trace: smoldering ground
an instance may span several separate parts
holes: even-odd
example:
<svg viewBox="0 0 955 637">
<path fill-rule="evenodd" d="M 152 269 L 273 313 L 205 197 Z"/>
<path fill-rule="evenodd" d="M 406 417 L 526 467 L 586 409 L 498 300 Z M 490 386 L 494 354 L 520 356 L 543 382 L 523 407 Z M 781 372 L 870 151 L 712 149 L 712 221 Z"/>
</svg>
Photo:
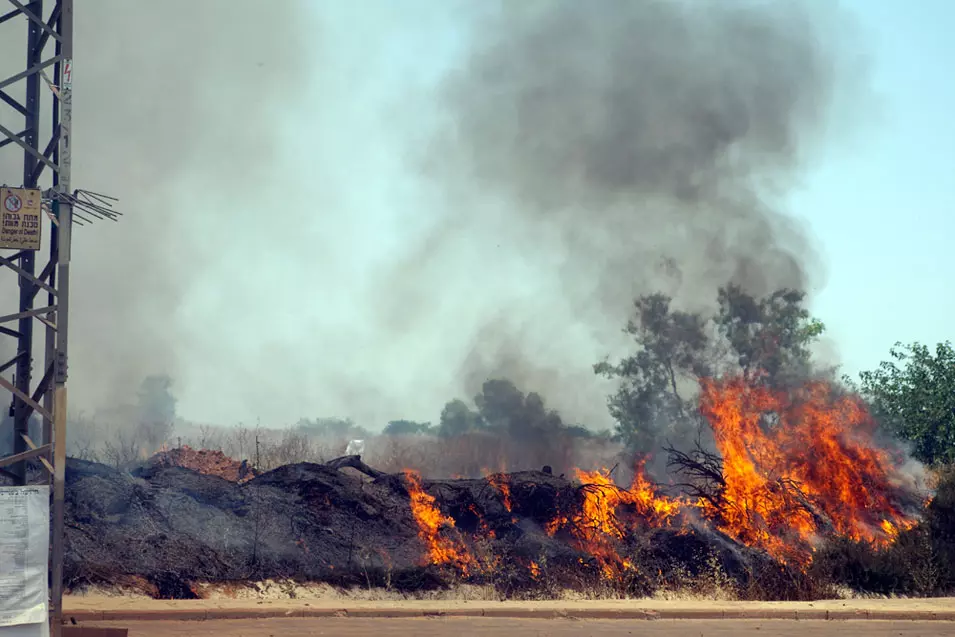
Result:
<svg viewBox="0 0 955 637">
<path fill-rule="evenodd" d="M 445 399 L 472 395 L 488 376 L 510 376 L 524 389 L 540 392 L 570 420 L 606 421 L 606 390 L 591 373 L 590 364 L 625 343 L 620 333 L 635 295 L 664 288 L 688 306 L 714 299 L 716 287 L 730 279 L 755 292 L 819 282 L 821 267 L 810 240 L 779 203 L 813 157 L 828 123 L 828 105 L 841 78 L 835 11 L 804 3 L 542 2 L 482 5 L 412 3 L 400 12 L 383 6 L 371 12 L 291 3 L 282 11 L 254 2 L 153 3 L 134 1 L 86 5 L 76 15 L 74 183 L 118 196 L 127 214 L 121 223 L 81 231 L 74 254 L 72 395 L 79 404 L 92 407 L 124 401 L 144 375 L 164 370 L 174 376 L 183 416 L 224 421 L 261 417 L 271 423 L 317 414 L 350 415 L 371 425 L 396 417 L 434 419 Z M 413 74 L 427 62 L 403 52 L 413 40 L 449 53 L 432 74 Z"/>
</svg>

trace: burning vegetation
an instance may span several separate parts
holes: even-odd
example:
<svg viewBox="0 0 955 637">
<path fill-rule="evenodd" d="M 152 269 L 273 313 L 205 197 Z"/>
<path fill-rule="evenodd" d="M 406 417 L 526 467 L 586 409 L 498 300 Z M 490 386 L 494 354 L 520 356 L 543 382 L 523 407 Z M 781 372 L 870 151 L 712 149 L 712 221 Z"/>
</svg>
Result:
<svg viewBox="0 0 955 637">
<path fill-rule="evenodd" d="M 896 538 L 900 529 L 912 528 L 918 516 L 918 496 L 902 487 L 903 481 L 898 459 L 876 445 L 874 423 L 858 397 L 834 395 L 827 383 L 812 382 L 790 394 L 778 393 L 740 377 L 721 382 L 705 381 L 700 406 L 711 426 L 722 461 L 722 479 L 700 503 L 705 516 L 722 531 L 739 542 L 764 549 L 775 558 L 804 565 L 811 560 L 814 545 L 823 537 L 835 535 L 881 547 Z M 775 422 L 767 423 L 767 414 L 775 415 Z"/>
<path fill-rule="evenodd" d="M 659 588 L 697 586 L 718 576 L 723 587 L 740 596 L 799 598 L 823 596 L 836 581 L 831 554 L 833 547 L 850 547 L 876 560 L 925 533 L 925 496 L 903 479 L 901 459 L 878 445 L 870 416 L 856 397 L 838 394 L 824 382 L 812 382 L 788 394 L 769 390 L 760 380 L 743 376 L 703 382 L 699 399 L 716 451 L 671 452 L 670 462 L 687 481 L 656 484 L 639 459 L 627 487 L 613 480 L 616 469 L 576 470 L 571 480 L 548 471 L 485 472 L 485 477 L 431 480 L 410 469 L 392 475 L 376 471 L 352 455 L 321 465 L 291 465 L 251 477 L 187 466 L 163 454 L 129 475 L 98 465 L 74 461 L 69 470 L 69 573 L 73 586 L 96 582 L 148 582 L 152 595 L 190 598 L 197 582 L 248 580 L 284 577 L 392 587 L 410 592 L 468 582 L 494 585 L 503 596 L 539 595 L 569 587 L 586 587 L 598 594 L 647 594 Z M 126 547 L 131 536 L 142 544 L 138 550 Z"/>
<path fill-rule="evenodd" d="M 638 2 L 591 4 L 568 2 L 505 3 L 475 30 L 470 50 L 440 85 L 441 127 L 419 166 L 451 195 L 446 216 L 405 254 L 371 290 L 381 330 L 421 329 L 446 368 L 432 373 L 461 381 L 474 399 L 448 401 L 437 424 L 392 420 L 377 439 L 390 445 L 390 456 L 349 421 L 299 423 L 272 442 L 243 430 L 232 453 L 179 445 L 142 462 L 141 453 L 168 443 L 176 416 L 171 377 L 149 376 L 138 395 L 139 426 L 109 434 L 99 453 L 89 444 L 68 464 L 66 578 L 70 585 L 126 583 L 158 597 L 193 597 L 205 582 L 245 582 L 288 578 L 415 592 L 468 583 L 483 584 L 505 597 L 554 595 L 568 588 L 604 595 L 641 595 L 676 587 L 759 599 L 802 599 L 834 595 L 838 586 L 871 593 L 934 594 L 955 592 L 955 475 L 945 469 L 929 491 L 919 484 L 919 471 L 955 461 L 955 352 L 912 348 L 912 374 L 890 366 L 864 376 L 859 390 L 811 358 L 824 326 L 809 315 L 802 290 L 813 288 L 810 239 L 776 204 L 787 184 L 800 179 L 812 143 L 833 129 L 826 115 L 843 67 L 827 16 L 795 3 L 709 3 L 688 13 L 680 3 Z M 539 394 L 518 389 L 529 384 L 554 400 L 593 391 L 588 364 L 574 354 L 617 346 L 611 336 L 625 320 L 633 351 L 619 361 L 601 361 L 594 370 L 615 385 L 607 405 L 615 430 L 604 434 L 565 421 Z M 361 374 L 327 368 L 329 392 L 363 397 L 395 393 L 338 379 L 372 376 L 360 360 Z M 464 361 L 445 360 L 462 342 L 446 341 L 431 319 L 447 316 L 459 324 L 447 332 L 474 344 Z M 476 282 L 459 297 L 447 297 L 459 262 Z M 309 450 L 317 430 L 338 441 L 336 458 Z M 370 442 L 366 458 L 340 455 L 349 438 Z M 512 263 L 518 288 L 498 285 Z M 542 291 L 526 303 L 514 300 L 533 285 Z M 599 400 L 582 406 L 578 415 L 604 411 Z M 85 436 L 71 423 L 74 451 Z M 313 364 L 312 353 L 302 348 L 302 366 Z M 460 315 L 434 311 L 455 304 Z M 597 461 L 596 447 L 613 452 Z M 489 253 L 501 267 L 486 268 Z"/>
<path fill-rule="evenodd" d="M 615 484 L 608 469 L 576 470 L 577 493 L 569 509 L 556 508 L 549 519 L 541 520 L 546 535 L 565 539 L 583 558 L 595 560 L 604 578 L 611 579 L 636 566 L 621 551 L 632 535 L 652 529 L 670 529 L 678 533 L 689 533 L 691 528 L 725 536 L 741 547 L 763 552 L 776 561 L 804 570 L 811 564 L 816 548 L 833 537 L 869 545 L 878 550 L 886 547 L 919 522 L 921 494 L 905 485 L 898 459 L 875 444 L 873 423 L 861 401 L 852 396 L 834 396 L 828 384 L 814 381 L 790 395 L 776 393 L 741 376 L 723 381 L 705 380 L 701 397 L 701 410 L 710 425 L 718 452 L 707 467 L 684 453 L 671 460 L 697 479 L 686 492 L 670 496 L 648 479 L 640 463 L 628 489 Z M 434 498 L 424 491 L 418 473 L 406 471 L 411 510 L 431 565 L 451 565 L 467 576 L 475 563 L 462 540 L 440 531 L 457 529 L 455 519 L 442 513 Z M 514 512 L 506 474 L 487 475 L 487 485 L 495 490 L 506 513 Z"/>
<path fill-rule="evenodd" d="M 404 473 L 409 496 L 411 513 L 419 530 L 418 535 L 427 551 L 427 559 L 431 564 L 440 565 L 448 564 L 457 568 L 462 574 L 467 575 L 475 561 L 458 538 L 448 537 L 442 530 L 455 528 L 455 520 L 442 514 L 433 497 L 422 488 L 420 475 L 413 471 L 409 470 Z"/>
<path fill-rule="evenodd" d="M 637 300 L 637 316 L 628 329 L 638 343 L 638 353 L 614 366 L 603 362 L 596 370 L 620 381 L 609 405 L 617 423 L 615 464 L 574 465 L 575 440 L 589 440 L 532 394 L 525 395 L 508 381 L 487 381 L 473 411 L 462 400 L 449 403 L 437 428 L 400 420 L 405 442 L 421 448 L 434 430 L 445 445 L 446 479 L 393 459 L 375 469 L 356 456 L 278 466 L 261 473 L 223 453 L 183 448 L 162 452 L 130 471 L 73 459 L 67 472 L 68 534 L 67 572 L 70 583 L 138 582 L 155 596 L 193 597 L 199 583 L 290 578 L 418 592 L 467 582 L 490 586 L 506 597 L 553 595 L 566 588 L 613 595 L 639 595 L 676 588 L 762 599 L 802 599 L 833 595 L 839 586 L 875 593 L 933 594 L 955 590 L 955 482 L 945 470 L 930 490 L 917 479 L 922 465 L 910 459 L 876 421 L 858 391 L 811 371 L 808 345 L 822 330 L 801 306 L 802 295 L 783 291 L 759 300 L 729 287 L 720 293 L 720 310 L 711 317 L 682 313 L 659 295 Z M 465 449 L 487 451 L 484 457 L 454 455 Z"/>
</svg>

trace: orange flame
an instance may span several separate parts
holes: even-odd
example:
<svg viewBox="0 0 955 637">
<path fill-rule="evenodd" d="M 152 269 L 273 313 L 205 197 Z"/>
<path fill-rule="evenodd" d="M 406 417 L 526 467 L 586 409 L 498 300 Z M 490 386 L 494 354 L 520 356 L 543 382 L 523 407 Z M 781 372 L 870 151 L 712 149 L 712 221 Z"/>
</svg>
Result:
<svg viewBox="0 0 955 637">
<path fill-rule="evenodd" d="M 645 476 L 642 466 L 638 466 L 633 480 L 629 489 L 620 488 L 610 479 L 609 471 L 602 469 L 591 472 L 575 470 L 577 479 L 584 485 L 584 499 L 580 514 L 573 519 L 576 524 L 597 529 L 606 534 L 619 538 L 623 538 L 626 528 L 617 517 L 618 510 L 626 505 L 630 505 L 635 513 L 650 526 L 658 527 L 670 524 L 672 518 L 679 512 L 681 504 L 678 500 L 657 494 L 653 485 Z"/>
<path fill-rule="evenodd" d="M 912 528 L 918 520 L 908 513 L 911 495 L 905 491 L 895 460 L 874 442 L 874 424 L 860 400 L 834 393 L 827 383 L 815 382 L 788 393 L 774 391 L 745 376 L 724 380 L 703 380 L 699 409 L 710 423 L 721 462 L 721 480 L 714 491 L 695 501 L 685 496 L 674 499 L 659 492 L 639 464 L 629 488 L 617 487 L 606 468 L 594 471 L 574 470 L 581 485 L 574 505 L 553 511 L 543 528 L 549 536 L 563 533 L 579 553 L 590 556 L 604 578 L 615 579 L 635 567 L 617 551 L 636 528 L 678 526 L 681 532 L 688 531 L 686 511 L 697 511 L 725 534 L 743 545 L 761 549 L 783 562 L 804 566 L 811 562 L 815 544 L 820 537 L 837 535 L 879 546 L 894 542 L 902 531 Z M 442 514 L 433 497 L 423 490 L 419 473 L 405 471 L 413 515 L 431 564 L 452 564 L 466 575 L 494 571 L 500 562 L 479 539 L 494 539 L 496 534 L 474 504 L 467 507 L 477 519 L 474 542 L 466 546 L 452 519 Z M 496 490 L 514 525 L 518 523 L 508 474 L 484 471 L 486 482 Z M 527 566 L 532 579 L 540 578 L 540 565 L 533 561 Z"/>
<path fill-rule="evenodd" d="M 654 526 L 670 525 L 673 519 L 680 511 L 682 503 L 679 499 L 658 495 L 654 486 L 646 477 L 643 467 L 643 462 L 638 466 L 628 492 L 631 498 L 631 503 L 635 506 L 638 513 L 643 516 Z"/>
<path fill-rule="evenodd" d="M 653 527 L 669 525 L 672 519 L 680 510 L 681 504 L 678 500 L 659 495 L 643 473 L 642 466 L 638 468 L 629 490 L 619 487 L 613 482 L 607 469 L 592 471 L 575 470 L 577 479 L 582 483 L 581 491 L 583 498 L 579 511 L 570 516 L 557 514 L 545 527 L 546 533 L 553 535 L 562 528 L 567 528 L 575 539 L 578 549 L 591 555 L 596 559 L 605 578 L 612 579 L 620 572 L 631 568 L 630 562 L 617 555 L 615 541 L 625 537 L 633 520 L 623 520 L 623 514 L 631 513 L 630 518 L 637 517 L 646 525 Z"/>
<path fill-rule="evenodd" d="M 497 490 L 501 497 L 502 505 L 509 514 L 512 510 L 512 504 L 509 480 L 507 474 L 503 473 L 487 475 L 487 480 L 490 485 Z"/>
<path fill-rule="evenodd" d="M 442 514 L 435 503 L 435 498 L 422 489 L 420 473 L 406 469 L 404 473 L 407 483 L 412 514 L 418 527 L 418 535 L 427 548 L 430 561 L 434 565 L 451 564 L 457 567 L 463 574 L 467 574 L 474 561 L 462 543 L 441 535 L 442 528 L 454 528 L 455 524 L 453 519 Z"/>
<path fill-rule="evenodd" d="M 881 544 L 892 541 L 900 529 L 912 526 L 916 521 L 903 513 L 893 497 L 897 477 L 889 453 L 873 444 L 874 424 L 860 400 L 846 396 L 834 396 L 828 385 L 817 381 L 790 395 L 774 391 L 741 377 L 725 381 L 704 380 L 700 408 L 712 427 L 723 462 L 724 485 L 717 502 L 703 501 L 701 507 L 723 532 L 746 545 L 761 547 L 779 560 L 807 563 L 811 559 L 813 541 L 826 530 L 855 540 Z M 776 424 L 767 424 L 767 413 L 778 416 Z"/>
</svg>

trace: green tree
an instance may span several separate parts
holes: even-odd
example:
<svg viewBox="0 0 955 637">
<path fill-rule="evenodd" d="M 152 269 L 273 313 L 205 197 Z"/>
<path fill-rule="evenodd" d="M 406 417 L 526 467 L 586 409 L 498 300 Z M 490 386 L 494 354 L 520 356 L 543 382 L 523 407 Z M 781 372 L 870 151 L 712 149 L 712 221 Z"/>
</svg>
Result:
<svg viewBox="0 0 955 637">
<path fill-rule="evenodd" d="M 512 428 L 516 421 L 524 416 L 525 396 L 512 381 L 504 379 L 491 379 L 484 382 L 481 392 L 474 397 L 474 403 L 477 407 L 479 413 L 488 427 L 499 430 L 508 431 Z"/>
<path fill-rule="evenodd" d="M 516 417 L 511 419 L 509 432 L 512 438 L 519 441 L 532 442 L 539 444 L 549 444 L 556 441 L 555 439 L 565 433 L 566 429 L 560 415 L 554 410 L 547 408 L 542 397 L 537 392 L 532 392 L 526 395 L 522 409 Z"/>
<path fill-rule="evenodd" d="M 557 412 L 547 408 L 542 397 L 536 391 L 525 395 L 512 381 L 504 379 L 490 379 L 483 384 L 481 393 L 475 396 L 474 401 L 482 420 L 488 428 L 507 435 L 513 440 L 521 442 L 533 442 L 543 445 L 547 439 L 563 432 L 564 426 L 562 420 Z"/>
<path fill-rule="evenodd" d="M 917 343 L 904 346 L 898 342 L 890 351 L 891 360 L 882 362 L 878 369 L 860 373 L 861 393 L 870 403 L 873 415 L 882 427 L 900 438 L 911 442 L 914 456 L 925 464 L 955 463 L 955 351 L 950 341 L 937 344 L 934 352 L 927 346 Z"/>
<path fill-rule="evenodd" d="M 627 323 L 626 332 L 633 337 L 637 347 L 634 353 L 614 364 L 605 361 L 595 366 L 595 372 L 619 381 L 618 389 L 609 399 L 609 409 L 616 422 L 617 435 L 633 450 L 646 452 L 658 447 L 664 439 L 685 440 L 697 431 L 701 422 L 695 399 L 700 379 L 727 373 L 743 373 L 782 389 L 812 373 L 811 345 L 824 331 L 823 323 L 811 317 L 804 305 L 804 293 L 791 290 L 780 290 L 762 298 L 753 297 L 737 286 L 730 285 L 718 290 L 716 312 L 712 314 L 695 313 L 673 309 L 671 298 L 660 293 L 636 299 L 634 317 Z"/>
<path fill-rule="evenodd" d="M 672 298 L 662 294 L 653 294 L 635 300 L 635 316 L 628 322 L 625 332 L 632 336 L 637 345 L 637 352 L 615 364 L 604 361 L 595 366 L 596 373 L 619 380 L 618 390 L 609 398 L 609 409 L 616 422 L 617 433 L 627 446 L 636 451 L 648 451 L 658 446 L 662 439 L 672 436 L 685 437 L 695 425 L 693 405 L 686 394 L 701 377 L 710 374 L 710 368 L 706 361 L 710 342 L 706 334 L 707 321 L 702 315 L 671 309 Z"/>
<path fill-rule="evenodd" d="M 718 297 L 719 310 L 716 320 L 719 331 L 724 337 L 735 356 L 736 362 L 743 373 L 749 375 L 756 373 L 762 374 L 765 381 L 777 387 L 784 388 L 807 377 L 812 371 L 810 346 L 825 330 L 823 322 L 813 318 L 804 306 L 805 294 L 801 291 L 781 289 L 759 300 L 744 292 L 738 286 L 730 285 L 719 290 Z"/>
</svg>

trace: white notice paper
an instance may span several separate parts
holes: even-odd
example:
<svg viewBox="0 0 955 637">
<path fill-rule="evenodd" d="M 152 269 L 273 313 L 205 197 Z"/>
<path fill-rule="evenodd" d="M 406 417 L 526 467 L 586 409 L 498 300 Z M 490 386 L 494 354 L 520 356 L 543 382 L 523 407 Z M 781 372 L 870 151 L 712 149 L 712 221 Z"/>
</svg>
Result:
<svg viewBox="0 0 955 637">
<path fill-rule="evenodd" d="M 50 525 L 49 510 L 50 491 L 48 486 L 29 486 L 25 487 L 0 487 L 0 627 L 27 624 L 48 622 L 48 558 Z"/>
</svg>

